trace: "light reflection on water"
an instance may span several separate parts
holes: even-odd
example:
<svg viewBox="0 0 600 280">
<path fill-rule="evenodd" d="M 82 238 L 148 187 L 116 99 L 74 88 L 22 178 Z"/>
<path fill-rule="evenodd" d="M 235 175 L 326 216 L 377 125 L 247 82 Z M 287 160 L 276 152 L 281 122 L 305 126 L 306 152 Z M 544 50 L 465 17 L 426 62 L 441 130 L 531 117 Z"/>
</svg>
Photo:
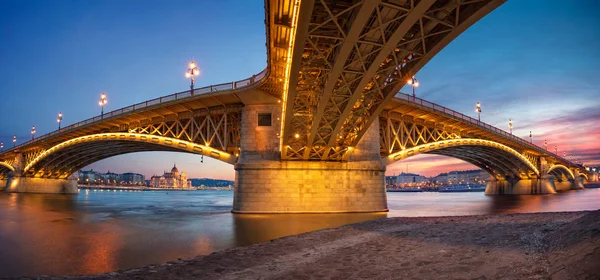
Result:
<svg viewBox="0 0 600 280">
<path fill-rule="evenodd" d="M 196 256 L 231 247 L 247 245 L 285 236 L 379 218 L 395 216 L 422 216 L 467 215 L 498 213 L 571 211 L 600 209 L 600 189 L 590 189 L 583 191 L 574 191 L 552 195 L 526 196 L 485 196 L 481 193 L 388 193 L 389 213 L 353 214 L 303 214 L 239 215 L 230 213 L 233 193 L 222 191 L 176 192 L 116 192 L 82 191 L 77 195 L 13 194 L 0 193 L 0 276 L 84 274 L 105 272 Z"/>
</svg>

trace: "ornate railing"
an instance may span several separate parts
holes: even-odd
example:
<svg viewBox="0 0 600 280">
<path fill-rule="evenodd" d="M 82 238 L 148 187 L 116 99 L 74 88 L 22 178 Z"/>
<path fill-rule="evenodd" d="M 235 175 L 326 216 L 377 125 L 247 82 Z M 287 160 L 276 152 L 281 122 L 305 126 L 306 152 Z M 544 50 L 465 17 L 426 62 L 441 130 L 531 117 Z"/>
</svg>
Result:
<svg viewBox="0 0 600 280">
<path fill-rule="evenodd" d="M 169 95 L 157 98 L 108 112 L 62 128 L 43 135 L 32 140 L 22 143 L 4 151 L 3 153 L 6 153 L 24 146 L 47 139 L 58 134 L 74 130 L 74 129 L 100 122 L 106 119 L 133 112 L 153 106 L 180 100 L 184 100 L 203 95 L 209 95 L 217 92 L 241 89 L 253 86 L 260 83 L 264 80 L 268 78 L 268 67 L 261 72 L 246 79 L 232 82 L 213 85 L 195 89 L 193 97 L 190 90 Z"/>
<path fill-rule="evenodd" d="M 443 106 L 427 101 L 426 100 L 403 93 L 398 93 L 395 98 L 427 108 L 431 109 L 444 114 L 464 121 L 485 130 L 510 139 L 537 151 L 543 153 L 552 154 L 556 158 L 569 163 L 576 167 L 578 165 L 558 155 L 540 147 L 523 139 L 505 131 L 490 125 L 468 116 Z"/>
</svg>

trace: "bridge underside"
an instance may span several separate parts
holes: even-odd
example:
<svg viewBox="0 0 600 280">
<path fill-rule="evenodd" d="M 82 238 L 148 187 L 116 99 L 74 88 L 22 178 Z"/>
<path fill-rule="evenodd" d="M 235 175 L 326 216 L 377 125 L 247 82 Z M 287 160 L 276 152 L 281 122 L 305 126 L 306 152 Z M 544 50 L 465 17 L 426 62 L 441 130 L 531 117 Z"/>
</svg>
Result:
<svg viewBox="0 0 600 280">
<path fill-rule="evenodd" d="M 512 179 L 514 180 L 532 178 L 538 177 L 533 170 L 525 163 L 517 158 L 512 154 L 503 150 L 482 146 L 471 146 L 468 145 L 464 146 L 452 147 L 435 150 L 427 153 L 447 156 L 459 159 L 472 164 L 484 170 L 497 179 Z"/>
<path fill-rule="evenodd" d="M 101 141 L 77 144 L 64 148 L 58 153 L 54 153 L 40 160 L 26 172 L 26 176 L 43 178 L 62 179 L 66 178 L 75 172 L 88 165 L 97 161 L 118 155 L 120 155 L 137 152 L 156 151 L 181 152 L 188 152 L 174 147 L 170 147 L 152 143 L 135 142 L 124 140 L 118 140 L 114 141 Z"/>
<path fill-rule="evenodd" d="M 406 83 L 407 79 L 416 73 L 444 47 L 470 26 L 504 2 L 499 0 L 456 1 L 450 0 L 392 1 L 365 0 L 361 1 L 302 0 L 296 17 L 298 21 L 291 57 L 288 93 L 284 92 L 284 126 L 281 158 L 287 160 L 346 160 L 372 123 L 377 119 L 383 108 Z"/>
</svg>

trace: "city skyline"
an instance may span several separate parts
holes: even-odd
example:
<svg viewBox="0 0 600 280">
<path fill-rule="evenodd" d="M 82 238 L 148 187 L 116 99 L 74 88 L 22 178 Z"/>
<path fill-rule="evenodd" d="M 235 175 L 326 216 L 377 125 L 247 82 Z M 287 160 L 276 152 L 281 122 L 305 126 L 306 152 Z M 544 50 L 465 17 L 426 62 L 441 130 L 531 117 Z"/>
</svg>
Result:
<svg viewBox="0 0 600 280">
<path fill-rule="evenodd" d="M 62 127 L 100 114 L 101 107 L 97 105 L 101 92 L 107 92 L 106 112 L 142 101 L 188 89 L 189 81 L 184 76 L 187 62 L 196 59 L 202 73 L 195 83 L 197 87 L 247 78 L 266 67 L 264 13 L 262 2 L 240 4 L 232 2 L 218 3 L 166 4 L 157 2 L 140 6 L 132 2 L 74 3 L 46 3 L 41 1 L 28 5 L 14 1 L 0 4 L 1 26 L 11 26 L 0 33 L 3 44 L 0 56 L 5 65 L 0 70 L 0 81 L 4 86 L 0 115 L 4 121 L 0 125 L 0 139 L 5 148 L 12 147 L 12 137 L 16 134 L 19 144 L 29 139 L 31 126 L 36 126 L 36 137 L 57 129 L 56 117 L 59 112 L 63 113 Z M 513 134 L 528 140 L 532 130 L 534 143 L 542 147 L 546 139 L 551 152 L 557 145 L 560 155 L 564 152 L 588 164 L 600 164 L 600 144 L 596 141 L 600 135 L 600 82 L 595 78 L 600 71 L 599 24 L 593 12 L 599 7 L 594 1 L 583 1 L 577 4 L 550 1 L 540 8 L 532 1 L 508 1 L 456 39 L 416 75 L 421 85 L 416 91 L 417 96 L 474 117 L 475 102 L 482 104 L 482 121 L 508 131 L 508 119 L 514 120 Z M 234 176 L 233 166 L 208 158 L 200 164 L 200 156 L 180 153 L 145 152 L 105 159 L 84 168 L 103 170 L 114 167 L 116 172 L 126 172 L 129 166 L 139 167 L 142 174 L 148 176 L 156 161 L 179 162 L 192 178 L 209 177 L 232 180 Z M 409 171 L 432 176 L 445 170 L 474 169 L 472 165 L 456 159 L 430 155 L 422 155 L 401 161 L 388 167 L 386 174 L 400 173 L 408 165 Z M 184 25 L 180 18 L 197 18 L 197 27 Z M 58 13 L 43 13 L 48 5 L 59 6 L 52 9 Z M 144 13 L 135 13 L 140 7 Z"/>
</svg>

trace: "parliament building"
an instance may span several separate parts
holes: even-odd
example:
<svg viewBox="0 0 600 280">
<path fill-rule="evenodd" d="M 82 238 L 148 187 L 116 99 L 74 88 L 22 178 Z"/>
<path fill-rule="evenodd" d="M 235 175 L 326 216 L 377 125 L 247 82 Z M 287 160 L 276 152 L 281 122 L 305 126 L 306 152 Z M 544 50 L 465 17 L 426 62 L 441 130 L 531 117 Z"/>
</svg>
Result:
<svg viewBox="0 0 600 280">
<path fill-rule="evenodd" d="M 191 182 L 192 181 L 188 180 L 185 170 L 180 173 L 175 164 L 174 165 L 170 172 L 166 172 L 161 176 L 155 175 L 151 177 L 150 183 L 149 187 L 155 188 L 174 189 L 191 189 L 192 187 Z"/>
</svg>

